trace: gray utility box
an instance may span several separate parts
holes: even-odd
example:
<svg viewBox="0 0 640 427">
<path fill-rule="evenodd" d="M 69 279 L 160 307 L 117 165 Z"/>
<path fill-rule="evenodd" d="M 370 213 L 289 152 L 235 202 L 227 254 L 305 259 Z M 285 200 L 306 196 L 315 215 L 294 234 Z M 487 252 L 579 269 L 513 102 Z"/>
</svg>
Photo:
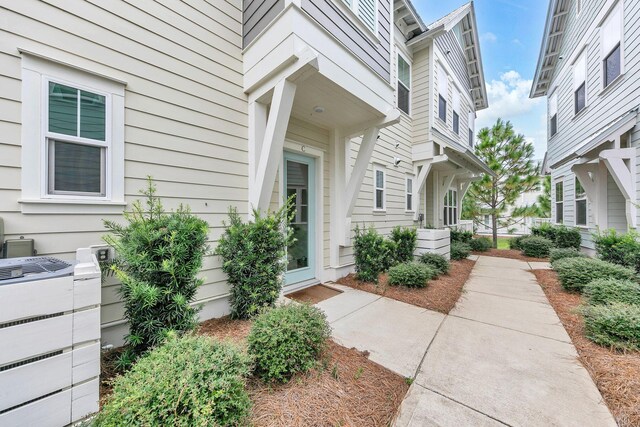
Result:
<svg viewBox="0 0 640 427">
<path fill-rule="evenodd" d="M 66 426 L 98 411 L 99 405 L 100 343 L 100 303 L 101 281 L 99 264 L 89 249 L 78 249 L 75 262 L 68 262 L 48 257 L 31 257 L 0 260 L 0 426 Z"/>
</svg>

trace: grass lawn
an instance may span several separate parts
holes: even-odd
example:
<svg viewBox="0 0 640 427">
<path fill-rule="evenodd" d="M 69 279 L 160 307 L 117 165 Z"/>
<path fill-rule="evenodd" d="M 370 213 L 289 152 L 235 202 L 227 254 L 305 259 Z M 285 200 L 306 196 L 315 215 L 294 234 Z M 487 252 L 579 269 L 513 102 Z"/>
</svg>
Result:
<svg viewBox="0 0 640 427">
<path fill-rule="evenodd" d="M 509 246 L 509 242 L 510 238 L 506 237 L 498 237 L 498 243 L 497 248 L 500 249 L 510 249 Z"/>
</svg>

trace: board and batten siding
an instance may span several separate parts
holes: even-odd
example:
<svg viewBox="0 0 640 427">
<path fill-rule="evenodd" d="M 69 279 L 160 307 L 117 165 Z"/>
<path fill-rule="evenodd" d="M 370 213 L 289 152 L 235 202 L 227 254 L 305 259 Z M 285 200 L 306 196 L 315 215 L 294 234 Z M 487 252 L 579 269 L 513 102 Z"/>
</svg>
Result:
<svg viewBox="0 0 640 427">
<path fill-rule="evenodd" d="M 243 21 L 243 46 L 247 46 L 251 41 L 257 37 L 280 12 L 284 10 L 284 0 L 244 0 Z"/>
<path fill-rule="evenodd" d="M 39 254 L 73 260 L 77 248 L 100 244 L 105 233 L 103 219 L 122 221 L 120 214 L 90 214 L 85 212 L 25 215 L 21 211 L 21 132 L 21 92 L 21 49 L 32 51 L 61 62 L 126 82 L 125 93 L 125 199 L 129 204 L 140 197 L 139 191 L 145 187 L 147 175 L 152 175 L 167 211 L 188 203 L 194 213 L 210 224 L 209 244 L 214 246 L 222 232 L 222 221 L 226 218 L 229 205 L 237 207 L 240 213 L 246 214 L 248 205 L 247 102 L 242 86 L 242 5 L 240 0 L 175 2 L 146 0 L 133 4 L 123 1 L 111 2 L 108 8 L 98 0 L 78 2 L 62 7 L 55 1 L 24 0 L 17 2 L 4 2 L 0 9 L 2 24 L 0 28 L 0 130 L 0 217 L 4 218 L 6 238 L 33 238 Z M 219 315 L 229 288 L 217 257 L 206 256 L 201 274 L 206 283 L 198 290 L 197 301 L 206 303 L 201 316 Z M 117 284 L 109 279 L 102 290 L 102 320 L 105 341 L 118 344 L 124 330 L 123 309 L 117 294 Z"/>
<path fill-rule="evenodd" d="M 571 150 L 585 142 L 588 138 L 604 126 L 640 104 L 638 97 L 640 87 L 640 1 L 624 0 L 624 76 L 604 91 L 602 88 L 602 61 L 600 45 L 600 29 L 596 20 L 603 7 L 603 2 L 595 0 L 585 0 L 581 14 L 577 15 L 575 3 L 570 7 L 561 53 L 566 60 L 556 70 L 549 95 L 556 91 L 558 98 L 558 133 L 548 139 L 548 157 L 550 165 L 565 157 Z M 573 67 L 569 60 L 585 48 L 587 65 L 586 84 L 587 107 L 576 116 L 574 108 Z M 574 190 L 566 191 L 573 188 L 574 175 L 571 171 L 572 162 L 552 171 L 552 178 L 555 183 L 561 176 L 565 184 L 565 205 L 571 212 L 565 212 L 565 225 L 576 225 L 573 210 L 575 203 Z M 611 199 L 608 226 L 622 231 L 626 230 L 625 206 Z M 593 248 L 592 238 L 591 234 L 596 231 L 593 215 L 589 215 L 589 229 L 583 229 L 583 245 L 588 248 Z M 637 126 L 630 134 L 629 143 L 631 147 L 638 147 L 640 143 L 640 130 Z M 640 199 L 640 176 L 635 177 L 638 187 L 637 199 Z M 640 166 L 640 154 L 636 155 L 636 166 Z M 555 217 L 555 204 L 552 203 L 552 216 Z"/>
</svg>

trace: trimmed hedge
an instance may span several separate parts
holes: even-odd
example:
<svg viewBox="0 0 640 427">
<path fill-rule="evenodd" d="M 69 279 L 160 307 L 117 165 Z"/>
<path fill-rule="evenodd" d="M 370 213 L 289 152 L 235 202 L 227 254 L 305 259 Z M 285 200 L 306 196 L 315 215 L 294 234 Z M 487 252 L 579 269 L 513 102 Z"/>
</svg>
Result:
<svg viewBox="0 0 640 427">
<path fill-rule="evenodd" d="M 600 345 L 613 348 L 624 351 L 634 351 L 640 350 L 640 306 L 636 305 L 630 305 L 616 302 L 608 305 L 594 305 L 586 307 L 583 311 L 585 322 L 585 335 L 594 342 Z"/>
<path fill-rule="evenodd" d="M 636 278 L 635 271 L 624 267 L 597 259 L 587 258 L 565 258 L 557 261 L 552 264 L 553 268 L 557 273 L 562 286 L 567 290 L 580 291 L 589 283 L 598 279 L 605 279 L 609 278 L 621 280 L 629 280 L 634 281 Z"/>
<path fill-rule="evenodd" d="M 558 248 L 574 248 L 579 250 L 581 245 L 581 236 L 579 230 L 575 228 L 569 228 L 563 225 L 555 225 L 548 223 L 544 223 L 537 227 L 532 227 L 532 235 L 546 238 L 553 242 L 553 245 Z"/>
<path fill-rule="evenodd" d="M 472 250 L 475 251 L 481 252 L 485 252 L 492 248 L 493 244 L 491 240 L 487 237 L 478 237 L 480 238 L 475 238 L 471 240 L 469 244 Z"/>
<path fill-rule="evenodd" d="M 392 267 L 389 271 L 389 276 L 388 283 L 392 286 L 404 286 L 414 288 L 423 288 L 427 286 L 429 280 L 436 276 L 436 271 L 432 268 L 424 264 L 417 262 L 412 262 L 410 263 L 405 263 Z"/>
<path fill-rule="evenodd" d="M 585 254 L 573 248 L 554 248 L 556 249 L 551 249 L 550 254 L 550 262 L 552 263 L 561 259 L 570 258 L 583 258 L 587 256 Z"/>
<path fill-rule="evenodd" d="M 594 234 L 594 241 L 598 257 L 603 260 L 635 269 L 638 272 L 640 272 L 640 243 L 637 232 L 632 232 L 621 234 L 612 229 L 601 233 Z"/>
<path fill-rule="evenodd" d="M 531 237 L 531 235 L 521 235 L 523 236 L 518 236 L 510 239 L 509 241 L 509 245 L 510 249 L 517 250 L 522 250 L 521 243 L 524 239 Z"/>
<path fill-rule="evenodd" d="M 471 252 L 471 248 L 468 244 L 457 242 L 451 242 L 450 249 L 450 256 L 452 260 L 460 260 L 465 259 L 469 256 Z"/>
<path fill-rule="evenodd" d="M 451 242 L 456 242 L 469 244 L 473 238 L 473 232 L 461 230 L 453 229 L 454 228 L 450 229 L 450 238 Z"/>
<path fill-rule="evenodd" d="M 425 253 L 420 256 L 420 262 L 432 268 L 439 275 L 448 273 L 450 268 L 450 264 L 448 260 L 442 255 L 433 253 Z"/>
<path fill-rule="evenodd" d="M 583 289 L 583 293 L 590 305 L 602 305 L 616 302 L 635 305 L 640 305 L 640 284 L 636 282 L 625 280 L 618 280 L 617 279 L 597 279 L 587 284 Z"/>
<path fill-rule="evenodd" d="M 524 239 L 519 243 L 522 248 L 522 252 L 525 256 L 537 258 L 544 258 L 548 257 L 551 250 L 553 246 L 553 242 L 547 238 L 536 236 L 531 236 L 531 237 Z"/>
<path fill-rule="evenodd" d="M 330 327 L 323 312 L 317 308 L 309 305 L 293 303 L 267 310 L 256 317 L 253 323 L 247 340 L 249 353 L 255 360 L 255 373 L 267 382 L 275 381 L 286 382 L 296 373 L 305 372 L 315 366 L 318 358 L 324 350 L 331 333 Z"/>
<path fill-rule="evenodd" d="M 395 259 L 398 263 L 411 262 L 414 258 L 414 254 L 417 244 L 417 228 L 406 228 L 398 226 L 393 228 L 391 233 L 390 238 L 396 244 Z"/>
<path fill-rule="evenodd" d="M 112 394 L 98 415 L 93 425 L 100 427 L 137 426 L 158 426 L 162 425 L 181 426 L 242 426 L 247 425 L 251 403 L 245 388 L 245 379 L 250 371 L 250 360 L 243 352 L 231 344 L 218 342 L 206 337 L 187 335 L 178 339 L 173 333 L 166 343 L 142 356 L 131 370 L 115 379 Z"/>
</svg>

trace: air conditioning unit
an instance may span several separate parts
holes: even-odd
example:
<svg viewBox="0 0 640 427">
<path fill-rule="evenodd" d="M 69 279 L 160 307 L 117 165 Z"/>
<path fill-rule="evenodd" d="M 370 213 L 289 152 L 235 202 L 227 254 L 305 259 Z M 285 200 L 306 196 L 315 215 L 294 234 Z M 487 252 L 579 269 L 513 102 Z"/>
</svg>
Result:
<svg viewBox="0 0 640 427">
<path fill-rule="evenodd" d="M 49 257 L 31 257 L 0 260 L 0 426 L 66 426 L 99 410 L 100 338 L 100 269 L 96 259 L 89 249 L 78 249 L 76 256 L 76 262 L 72 263 Z"/>
</svg>

